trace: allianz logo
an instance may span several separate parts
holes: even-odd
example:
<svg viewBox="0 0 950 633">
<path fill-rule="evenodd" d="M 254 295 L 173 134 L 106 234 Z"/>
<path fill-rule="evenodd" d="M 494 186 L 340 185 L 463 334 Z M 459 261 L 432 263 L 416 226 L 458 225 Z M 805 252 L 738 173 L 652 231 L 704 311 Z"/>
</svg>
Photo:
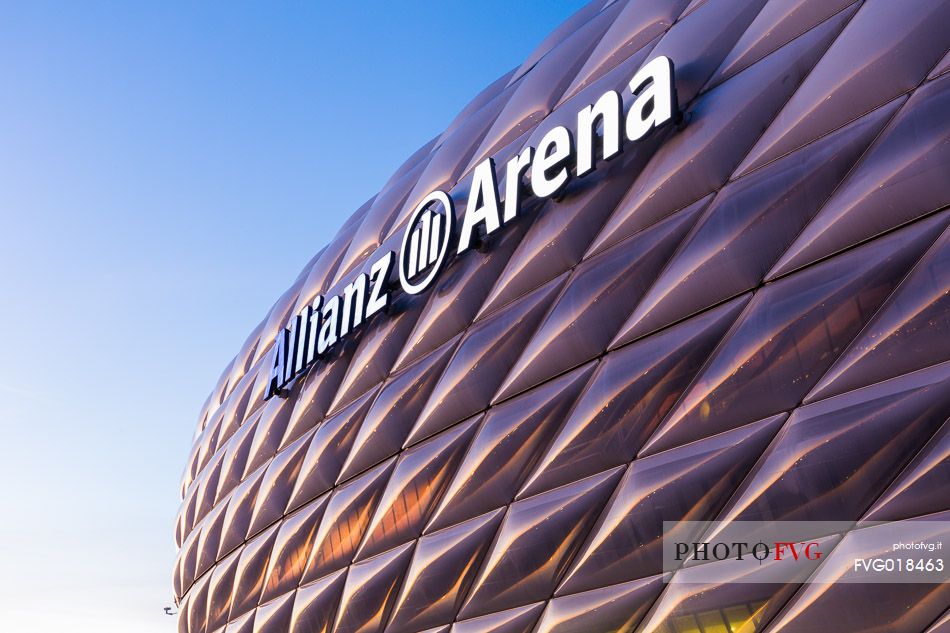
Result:
<svg viewBox="0 0 950 633">
<path fill-rule="evenodd" d="M 442 247 L 442 236 L 450 234 L 443 227 L 442 214 L 436 213 L 429 208 L 425 208 L 419 219 L 418 223 L 410 234 L 407 262 L 406 266 L 407 274 L 410 278 L 417 276 L 426 268 L 435 264 L 447 249 Z"/>
<path fill-rule="evenodd" d="M 458 255 L 473 247 L 479 236 L 488 237 L 517 218 L 525 195 L 541 199 L 553 197 L 562 191 L 571 177 L 582 177 L 594 170 L 597 161 L 609 161 L 620 153 L 624 142 L 636 142 L 653 130 L 678 118 L 673 62 L 666 56 L 658 56 L 639 69 L 628 84 L 631 105 L 624 118 L 623 98 L 617 91 L 609 90 L 577 113 L 574 131 L 562 125 L 551 127 L 534 147 L 526 147 L 504 164 L 505 190 L 499 192 L 495 159 L 487 157 L 474 168 L 466 208 L 457 231 L 455 206 L 450 195 L 441 189 L 431 192 L 415 207 L 406 224 L 398 259 L 398 276 L 391 275 L 396 258 L 394 251 L 376 252 L 369 273 L 360 274 L 333 297 L 318 296 L 277 333 L 273 349 L 270 379 L 264 398 L 289 395 L 292 383 L 372 317 L 388 308 L 393 291 L 416 295 L 431 287 L 451 256 Z"/>
</svg>

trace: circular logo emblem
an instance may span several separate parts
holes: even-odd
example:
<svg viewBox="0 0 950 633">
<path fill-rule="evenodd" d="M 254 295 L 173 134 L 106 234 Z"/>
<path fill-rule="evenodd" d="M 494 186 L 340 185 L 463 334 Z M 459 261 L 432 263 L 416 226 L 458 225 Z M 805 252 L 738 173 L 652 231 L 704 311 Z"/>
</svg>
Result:
<svg viewBox="0 0 950 633">
<path fill-rule="evenodd" d="M 409 219 L 403 238 L 399 258 L 399 275 L 402 288 L 409 294 L 418 294 L 430 286 L 438 274 L 446 260 L 454 222 L 454 208 L 450 196 L 441 190 L 436 190 L 425 197 L 415 209 Z"/>
</svg>

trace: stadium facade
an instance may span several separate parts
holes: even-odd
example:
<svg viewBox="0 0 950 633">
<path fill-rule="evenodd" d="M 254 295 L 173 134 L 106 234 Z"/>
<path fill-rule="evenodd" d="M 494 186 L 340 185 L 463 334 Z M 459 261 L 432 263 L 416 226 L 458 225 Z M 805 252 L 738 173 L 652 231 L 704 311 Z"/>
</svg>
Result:
<svg viewBox="0 0 950 633">
<path fill-rule="evenodd" d="M 852 583 L 842 560 L 872 560 L 894 544 L 876 528 L 883 521 L 893 534 L 915 534 L 922 521 L 950 521 L 950 4 L 946 0 L 596 0 L 565 21 L 523 63 L 477 95 L 442 134 L 417 150 L 306 266 L 227 366 L 204 406 L 182 482 L 174 582 L 181 632 L 494 633 L 840 631 L 936 632 L 950 629 L 950 582 Z M 664 522 L 840 522 L 850 529 L 823 539 L 815 570 L 836 582 L 775 581 L 770 563 L 738 573 L 727 559 L 669 569 L 663 556 Z"/>
</svg>

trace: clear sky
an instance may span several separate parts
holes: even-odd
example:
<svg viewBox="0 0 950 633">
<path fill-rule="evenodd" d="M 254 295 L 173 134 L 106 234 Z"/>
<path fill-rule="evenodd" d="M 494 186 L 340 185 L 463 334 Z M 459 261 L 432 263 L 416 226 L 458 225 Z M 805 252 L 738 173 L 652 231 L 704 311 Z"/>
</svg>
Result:
<svg viewBox="0 0 950 633">
<path fill-rule="evenodd" d="M 8 2 L 0 4 L 0 366 L 0 424 L 4 449 L 0 461 L 0 626 L 4 631 L 125 633 L 175 630 L 175 621 L 161 612 L 172 601 L 173 523 L 179 502 L 178 487 L 200 405 L 239 346 L 305 264 L 359 205 L 375 193 L 407 156 L 439 132 L 481 88 L 522 61 L 548 32 L 584 3 L 565 0 L 444 0 L 428 2 L 61 2 Z"/>
</svg>

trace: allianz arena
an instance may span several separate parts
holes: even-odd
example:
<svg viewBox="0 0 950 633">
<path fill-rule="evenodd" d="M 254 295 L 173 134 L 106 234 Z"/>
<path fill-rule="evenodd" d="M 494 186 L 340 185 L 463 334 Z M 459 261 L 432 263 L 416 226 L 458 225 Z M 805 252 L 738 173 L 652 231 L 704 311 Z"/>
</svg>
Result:
<svg viewBox="0 0 950 633">
<path fill-rule="evenodd" d="M 203 408 L 182 481 L 174 584 L 181 632 L 493 633 L 950 631 L 950 582 L 851 582 L 858 560 L 875 560 L 896 546 L 879 525 L 901 535 L 950 520 L 950 2 L 943 0 L 596 0 L 565 21 L 523 63 L 477 95 L 442 134 L 417 150 L 300 273 L 227 366 Z M 825 539 L 809 580 L 775 581 L 771 562 L 737 573 L 728 560 L 668 568 L 664 554 L 664 522 L 845 522 L 850 529 Z M 922 555 L 928 560 L 950 558 L 947 550 Z"/>
</svg>

